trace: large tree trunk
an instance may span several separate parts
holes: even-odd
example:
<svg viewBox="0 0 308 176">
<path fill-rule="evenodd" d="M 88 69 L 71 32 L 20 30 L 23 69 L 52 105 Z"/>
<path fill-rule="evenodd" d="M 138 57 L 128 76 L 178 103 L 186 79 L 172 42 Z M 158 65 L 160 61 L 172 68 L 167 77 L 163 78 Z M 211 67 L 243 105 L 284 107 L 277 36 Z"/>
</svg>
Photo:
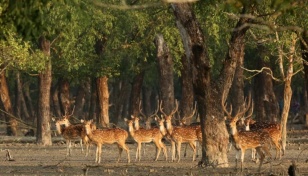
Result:
<svg viewBox="0 0 308 176">
<path fill-rule="evenodd" d="M 99 110 L 100 108 L 99 120 L 103 128 L 104 127 L 109 127 L 109 98 L 108 81 L 108 77 L 106 76 L 98 78 L 97 79 L 97 90 L 99 102 Z"/>
<path fill-rule="evenodd" d="M 139 105 L 141 98 L 142 86 L 145 72 L 143 71 L 142 71 L 134 77 L 131 92 L 131 97 L 130 102 L 131 100 L 130 107 L 130 115 L 137 116 L 139 116 Z"/>
<path fill-rule="evenodd" d="M 0 97 L 5 110 L 7 114 L 5 114 L 6 130 L 7 135 L 11 136 L 16 136 L 17 134 L 17 121 L 13 118 L 9 116 L 12 115 L 13 115 L 12 106 L 9 94 L 9 91 L 5 75 L 5 71 L 1 65 L 0 70 Z"/>
<path fill-rule="evenodd" d="M 270 70 L 264 68 L 263 72 L 257 75 L 254 80 L 254 87 L 255 97 L 254 95 L 255 109 L 256 119 L 259 121 L 277 121 L 279 116 L 279 107 L 277 101 L 276 96 L 274 92 L 272 79 L 271 75 Z M 261 69 L 265 67 L 270 67 L 270 63 L 266 62 L 263 58 L 268 54 L 269 54 L 264 47 L 265 46 L 259 45 L 258 48 L 258 53 L 261 53 L 259 58 L 257 60 L 257 69 Z"/>
<path fill-rule="evenodd" d="M 173 61 L 167 45 L 164 40 L 163 36 L 160 34 L 156 36 L 155 41 L 156 46 L 157 50 L 157 59 L 159 68 L 160 84 L 159 82 L 160 90 L 159 88 L 160 99 L 162 102 L 162 109 L 163 107 L 165 113 L 170 114 L 174 107 L 174 93 L 173 72 Z"/>
<path fill-rule="evenodd" d="M 305 97 L 305 115 L 305 126 L 308 127 L 308 105 L 307 101 L 308 91 L 308 30 L 305 30 L 303 33 L 303 40 L 301 40 L 301 47 L 303 62 L 304 67 L 304 71 L 305 75 L 304 74 L 305 82 L 305 88 L 306 93 L 303 95 L 307 95 Z"/>
<path fill-rule="evenodd" d="M 50 41 L 45 39 L 46 38 L 42 36 L 39 40 L 40 48 L 45 55 L 49 59 L 46 63 L 46 65 L 45 70 L 39 73 L 39 90 L 38 105 L 38 109 L 37 130 L 37 143 L 41 144 L 45 146 L 52 145 L 51 135 L 50 120 L 50 93 L 52 78 L 52 67 L 50 55 Z"/>
<path fill-rule="evenodd" d="M 225 123 L 221 105 L 222 97 L 223 92 L 227 94 L 228 93 L 232 83 L 238 57 L 241 58 L 245 47 L 244 38 L 245 34 L 248 28 L 241 26 L 249 20 L 242 16 L 236 27 L 241 27 L 241 29 L 233 30 L 229 51 L 219 78 L 215 83 L 210 81 L 210 76 L 211 68 L 206 46 L 204 36 L 194 14 L 191 9 L 189 4 L 172 4 L 177 21 L 177 25 L 180 31 L 184 45 L 186 50 L 187 58 L 189 58 L 192 65 L 192 78 L 195 94 L 198 104 L 198 110 L 200 115 L 201 121 L 202 136 L 203 140 L 202 145 L 202 161 L 198 164 L 204 164 L 208 166 L 219 167 L 227 167 L 229 166 L 227 154 L 227 148 L 229 141 L 229 137 Z M 242 14 L 246 14 L 246 10 L 244 7 Z"/>
<path fill-rule="evenodd" d="M 244 64 L 244 50 L 240 50 L 239 56 L 241 56 L 238 59 L 236 68 L 232 85 L 230 90 L 231 102 L 233 110 L 232 115 L 236 115 L 234 114 L 239 111 L 242 106 L 244 102 L 244 74 L 243 76 L 244 71 L 242 68 Z"/>
<path fill-rule="evenodd" d="M 191 77 L 192 79 L 191 65 L 188 58 L 186 58 L 186 54 L 185 56 L 182 56 L 181 61 L 183 67 L 181 71 L 181 84 L 182 88 L 180 106 L 180 118 L 184 118 L 190 116 L 193 110 L 194 96 L 192 80 Z M 185 123 L 189 125 L 190 124 L 192 119 L 186 118 Z"/>
</svg>

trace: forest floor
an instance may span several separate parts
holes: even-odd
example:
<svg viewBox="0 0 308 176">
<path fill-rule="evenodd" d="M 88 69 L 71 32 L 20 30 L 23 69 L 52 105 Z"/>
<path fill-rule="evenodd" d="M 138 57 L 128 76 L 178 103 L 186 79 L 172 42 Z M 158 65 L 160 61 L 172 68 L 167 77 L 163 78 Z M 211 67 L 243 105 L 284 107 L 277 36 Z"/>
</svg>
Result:
<svg viewBox="0 0 308 176">
<path fill-rule="evenodd" d="M 116 159 L 118 155 L 118 150 L 116 145 L 104 145 L 103 148 L 102 160 L 100 164 L 95 164 L 95 146 L 91 146 L 89 156 L 85 157 L 81 152 L 80 144 L 76 143 L 72 148 L 72 156 L 66 158 L 66 144 L 61 141 L 57 141 L 51 146 L 40 146 L 33 143 L 17 142 L 6 142 L 0 139 L 0 175 L 90 175 L 114 175 L 118 176 L 125 175 L 143 176 L 166 175 L 188 176 L 203 175 L 288 175 L 288 169 L 294 160 L 297 166 L 297 170 L 300 175 L 308 175 L 308 142 L 289 143 L 285 154 L 281 160 L 273 160 L 271 164 L 267 163 L 262 166 L 261 173 L 258 172 L 258 166 L 255 162 L 251 161 L 251 150 L 246 151 L 243 173 L 239 169 L 235 171 L 235 148 L 228 153 L 229 167 L 227 168 L 198 167 L 199 156 L 196 161 L 192 161 L 192 152 L 190 148 L 187 149 L 187 156 L 183 157 L 185 145 L 182 146 L 181 162 L 170 162 L 170 145 L 166 143 L 168 150 L 168 161 L 164 160 L 163 154 L 161 154 L 158 161 L 153 161 L 155 150 L 154 144 L 146 144 L 146 153 L 142 155 L 140 163 L 135 161 L 136 144 L 127 144 L 130 149 L 131 163 L 127 164 L 127 156 L 123 150 L 121 161 L 116 164 Z M 7 148 L 9 151 L 14 161 L 6 160 Z M 308 133 L 305 132 L 300 138 L 308 139 Z M 272 155 L 275 156 L 275 150 L 271 149 Z"/>
</svg>

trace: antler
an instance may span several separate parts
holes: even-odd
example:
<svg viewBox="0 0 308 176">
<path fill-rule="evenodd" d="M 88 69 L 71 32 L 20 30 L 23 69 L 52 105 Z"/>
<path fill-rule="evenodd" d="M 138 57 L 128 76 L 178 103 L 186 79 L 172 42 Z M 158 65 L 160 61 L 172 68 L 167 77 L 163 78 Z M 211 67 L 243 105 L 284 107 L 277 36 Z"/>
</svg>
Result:
<svg viewBox="0 0 308 176">
<path fill-rule="evenodd" d="M 177 111 L 178 109 L 178 101 L 175 101 L 175 107 L 172 111 L 169 116 L 173 116 Z M 165 116 L 168 116 L 163 110 L 162 105 L 162 100 L 159 107 L 160 107 L 160 109 L 161 113 Z"/>
<path fill-rule="evenodd" d="M 63 118 L 67 118 L 68 119 L 73 115 L 75 107 L 75 104 L 73 107 L 72 113 L 69 115 L 67 115 L 68 110 L 68 106 L 66 107 L 65 114 L 63 117 Z"/>
<path fill-rule="evenodd" d="M 196 111 L 197 103 L 195 102 L 194 108 L 192 114 L 191 114 L 188 116 L 182 118 L 181 121 L 183 122 L 187 120 L 192 118 L 194 116 Z"/>
<path fill-rule="evenodd" d="M 142 107 L 141 109 L 142 101 L 140 99 L 139 106 L 139 112 L 144 119 L 146 119 L 147 116 L 142 112 Z"/>
<path fill-rule="evenodd" d="M 232 105 L 230 105 L 230 111 L 227 111 L 226 107 L 227 103 L 223 102 L 226 101 L 225 94 L 225 92 L 223 92 L 221 104 L 222 107 L 224 112 L 227 114 L 227 118 L 232 118 Z"/>
</svg>

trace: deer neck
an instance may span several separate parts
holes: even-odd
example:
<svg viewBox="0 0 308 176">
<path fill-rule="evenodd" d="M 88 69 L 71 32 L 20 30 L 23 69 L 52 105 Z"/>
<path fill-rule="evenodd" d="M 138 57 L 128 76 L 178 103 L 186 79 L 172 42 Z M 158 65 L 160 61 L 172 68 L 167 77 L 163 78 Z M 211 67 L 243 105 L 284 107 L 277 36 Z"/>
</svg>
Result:
<svg viewBox="0 0 308 176">
<path fill-rule="evenodd" d="M 248 123 L 246 126 L 245 124 L 245 129 L 246 131 L 250 131 L 250 127 Z"/>
<path fill-rule="evenodd" d="M 166 125 L 167 131 L 170 135 L 171 135 L 173 131 L 173 127 L 171 123 L 171 121 L 167 121 Z"/>
<path fill-rule="evenodd" d="M 236 125 L 237 124 L 231 126 L 231 134 L 234 136 L 238 134 L 237 128 Z"/>
<path fill-rule="evenodd" d="M 166 128 L 162 125 L 159 126 L 159 127 L 161 134 L 165 136 L 167 133 Z"/>
<path fill-rule="evenodd" d="M 62 134 L 64 129 L 65 128 L 61 128 L 61 125 L 58 123 L 56 123 L 56 129 L 58 133 L 58 134 Z"/>
<path fill-rule="evenodd" d="M 135 130 L 132 124 L 128 126 L 128 130 L 132 137 L 133 135 L 134 137 L 135 131 Z"/>
<path fill-rule="evenodd" d="M 139 121 L 134 123 L 135 125 L 134 126 L 135 130 L 139 130 L 140 128 Z"/>
</svg>

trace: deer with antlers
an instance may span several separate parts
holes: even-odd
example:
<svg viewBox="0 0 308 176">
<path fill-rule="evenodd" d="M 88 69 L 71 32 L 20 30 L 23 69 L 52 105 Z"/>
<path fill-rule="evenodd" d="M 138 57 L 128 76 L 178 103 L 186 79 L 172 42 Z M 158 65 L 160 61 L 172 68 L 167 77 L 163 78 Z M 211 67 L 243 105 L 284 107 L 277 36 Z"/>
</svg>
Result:
<svg viewBox="0 0 308 176">
<path fill-rule="evenodd" d="M 227 115 L 227 119 L 229 119 L 230 120 L 229 125 L 231 129 L 231 134 L 233 138 L 237 152 L 236 157 L 236 168 L 237 170 L 238 157 L 238 153 L 241 152 L 241 170 L 242 172 L 245 153 L 246 149 L 256 149 L 256 151 L 260 157 L 259 172 L 266 154 L 268 156 L 271 158 L 271 155 L 268 148 L 268 145 L 270 145 L 272 141 L 270 137 L 269 133 L 268 133 L 264 131 L 238 131 L 237 128 L 237 123 L 240 118 L 246 113 L 249 108 L 251 104 L 251 98 L 249 95 L 248 103 L 243 105 L 243 107 L 242 111 L 239 110 L 234 116 L 230 115 L 232 114 L 232 105 L 229 112 L 226 108 L 226 106 L 224 103 L 225 98 L 223 93 L 222 97 L 222 101 L 221 103 L 223 110 Z"/>
<path fill-rule="evenodd" d="M 83 128 L 81 124 L 73 125 L 71 125 L 68 119 L 73 113 L 70 115 L 67 114 L 67 110 L 65 113 L 65 114 L 62 119 L 56 121 L 54 118 L 52 120 L 56 122 L 55 124 L 57 132 L 62 135 L 62 137 L 66 140 L 67 150 L 67 156 L 70 156 L 71 154 L 71 144 L 72 140 L 80 140 L 80 142 L 82 153 L 83 151 L 83 147 L 81 135 L 82 129 Z M 64 127 L 60 127 L 63 125 L 64 125 Z"/>
<path fill-rule="evenodd" d="M 104 144 L 112 144 L 116 143 L 118 147 L 119 151 L 119 155 L 117 161 L 118 163 L 120 160 L 123 149 L 126 151 L 127 155 L 127 162 L 130 163 L 130 160 L 129 149 L 125 143 L 128 136 L 128 132 L 124 130 L 119 128 L 105 129 L 98 129 L 94 130 L 91 128 L 92 120 L 91 120 L 83 122 L 86 133 L 89 138 L 96 146 L 96 155 L 95 162 L 100 164 L 101 160 L 102 146 Z"/>
<path fill-rule="evenodd" d="M 162 104 L 161 102 L 160 106 L 160 110 L 164 117 L 164 120 L 166 123 L 167 137 L 168 135 L 171 140 L 172 150 L 172 161 L 174 161 L 176 157 L 175 155 L 176 151 L 177 151 L 177 162 L 181 161 L 180 160 L 181 143 L 188 143 L 192 149 L 193 151 L 193 161 L 195 161 L 196 151 L 196 141 L 202 141 L 202 135 L 198 134 L 201 133 L 201 127 L 200 125 L 194 126 L 173 126 L 172 123 L 172 118 L 173 116 L 176 112 L 178 108 L 178 103 L 176 100 L 176 104 L 174 109 L 168 116 L 163 110 L 161 106 Z M 175 145 L 178 148 L 175 152 Z"/>
<path fill-rule="evenodd" d="M 138 130 L 135 129 L 133 125 L 134 121 L 136 124 L 139 120 L 136 121 L 134 116 L 131 116 L 131 120 L 125 119 L 127 118 L 124 119 L 127 123 L 129 130 L 129 132 L 130 134 L 137 143 L 136 157 L 136 161 L 140 161 L 141 157 L 141 144 L 144 143 L 149 143 L 153 141 L 156 147 L 156 156 L 154 160 L 157 161 L 158 158 L 162 149 L 165 156 L 165 160 L 167 160 L 167 152 L 166 147 L 162 141 L 163 136 L 164 137 L 158 128 L 154 128 L 148 129 L 139 128 Z M 137 125 L 137 126 L 139 125 L 138 123 Z"/>
</svg>

